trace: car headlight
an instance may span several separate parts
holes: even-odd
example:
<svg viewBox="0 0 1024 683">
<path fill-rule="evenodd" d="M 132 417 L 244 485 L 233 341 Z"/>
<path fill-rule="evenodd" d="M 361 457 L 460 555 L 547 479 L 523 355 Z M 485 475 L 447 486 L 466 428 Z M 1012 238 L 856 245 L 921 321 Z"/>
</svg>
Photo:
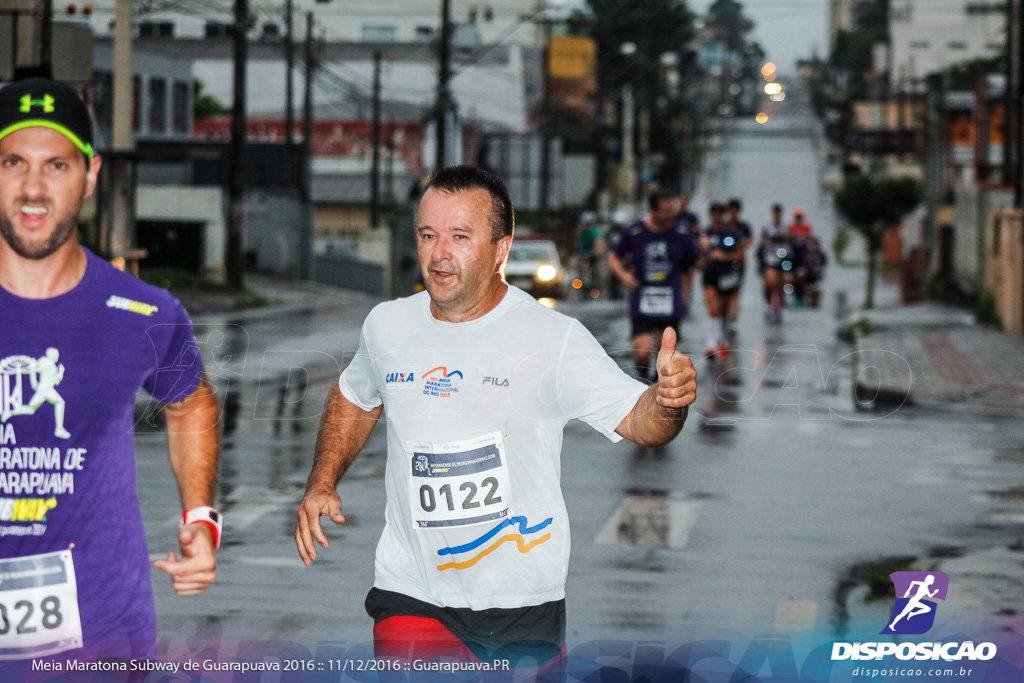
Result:
<svg viewBox="0 0 1024 683">
<path fill-rule="evenodd" d="M 537 279 L 543 282 L 549 282 L 553 280 L 557 277 L 557 269 L 551 265 L 542 265 L 537 269 L 536 274 Z"/>
</svg>

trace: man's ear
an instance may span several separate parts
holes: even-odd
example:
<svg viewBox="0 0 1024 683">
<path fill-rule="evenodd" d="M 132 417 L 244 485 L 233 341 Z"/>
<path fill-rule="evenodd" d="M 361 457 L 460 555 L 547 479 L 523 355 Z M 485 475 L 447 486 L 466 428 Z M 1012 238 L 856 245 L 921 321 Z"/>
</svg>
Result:
<svg viewBox="0 0 1024 683">
<path fill-rule="evenodd" d="M 502 264 L 506 261 L 512 241 L 512 236 L 505 235 L 498 242 L 498 252 L 496 258 L 496 265 L 500 266 Z"/>
<path fill-rule="evenodd" d="M 86 179 L 87 183 L 85 191 L 84 197 L 88 198 L 92 195 L 95 188 L 102 163 L 102 160 L 100 156 L 96 155 L 88 162 L 89 166 L 88 166 Z"/>
</svg>

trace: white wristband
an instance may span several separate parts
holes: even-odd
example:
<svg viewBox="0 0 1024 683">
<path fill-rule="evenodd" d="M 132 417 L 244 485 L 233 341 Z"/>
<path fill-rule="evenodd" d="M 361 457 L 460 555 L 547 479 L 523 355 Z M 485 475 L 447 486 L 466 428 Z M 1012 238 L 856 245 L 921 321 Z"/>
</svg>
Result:
<svg viewBox="0 0 1024 683">
<path fill-rule="evenodd" d="M 183 512 L 183 524 L 203 523 L 209 525 L 213 531 L 213 538 L 215 550 L 219 548 L 222 534 L 222 516 L 218 511 L 211 507 L 207 506 L 201 506 Z"/>
</svg>

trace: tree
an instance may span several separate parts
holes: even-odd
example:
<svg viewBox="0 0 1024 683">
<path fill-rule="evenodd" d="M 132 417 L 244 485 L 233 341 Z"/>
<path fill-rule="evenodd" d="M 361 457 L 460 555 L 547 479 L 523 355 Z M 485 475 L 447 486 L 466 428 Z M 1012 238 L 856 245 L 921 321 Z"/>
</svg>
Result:
<svg viewBox="0 0 1024 683">
<path fill-rule="evenodd" d="M 687 79 L 695 67 L 691 44 L 694 34 L 694 16 L 683 0 L 586 0 L 585 8 L 574 13 L 569 23 L 574 32 L 590 35 L 598 45 L 597 67 L 599 99 L 603 104 L 619 93 L 625 84 L 632 86 L 637 110 L 650 114 L 649 151 L 660 155 L 665 161 L 660 166 L 658 180 L 665 187 L 676 187 L 680 181 L 683 157 L 681 123 L 691 104 L 679 95 L 668 92 L 666 85 L 666 71 L 675 69 L 680 81 L 676 92 L 685 92 Z M 613 133 L 598 120 L 591 148 L 606 149 L 605 139 Z"/>
<path fill-rule="evenodd" d="M 230 114 L 231 110 L 224 105 L 212 95 L 204 92 L 205 88 L 205 84 L 202 80 L 195 78 L 193 84 L 193 115 L 195 120 L 201 119 L 213 116 L 217 116 Z"/>
<path fill-rule="evenodd" d="M 835 209 L 865 237 L 868 247 L 868 269 L 865 308 L 873 309 L 878 254 L 882 246 L 882 239 L 885 228 L 898 223 L 920 203 L 922 198 L 922 187 L 918 181 L 910 177 L 887 178 L 877 178 L 869 175 L 847 176 L 834 198 Z"/>
</svg>

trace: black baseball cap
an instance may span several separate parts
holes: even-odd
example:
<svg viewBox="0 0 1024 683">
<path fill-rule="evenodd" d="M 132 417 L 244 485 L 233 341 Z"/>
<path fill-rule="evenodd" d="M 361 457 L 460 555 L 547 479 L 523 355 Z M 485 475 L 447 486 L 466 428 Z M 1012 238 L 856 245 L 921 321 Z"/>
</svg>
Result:
<svg viewBox="0 0 1024 683">
<path fill-rule="evenodd" d="M 22 129 L 32 127 L 46 127 L 63 134 L 90 160 L 94 157 L 92 123 L 88 109 L 75 89 L 63 83 L 43 78 L 32 78 L 13 82 L 0 89 L 0 139 Z"/>
</svg>

